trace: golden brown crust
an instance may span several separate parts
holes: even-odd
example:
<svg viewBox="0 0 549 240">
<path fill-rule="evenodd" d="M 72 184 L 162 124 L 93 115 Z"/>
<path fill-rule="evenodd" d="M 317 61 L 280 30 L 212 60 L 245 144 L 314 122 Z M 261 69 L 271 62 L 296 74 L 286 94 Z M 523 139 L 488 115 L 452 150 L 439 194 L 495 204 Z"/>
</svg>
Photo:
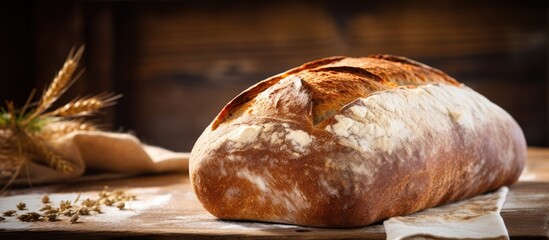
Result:
<svg viewBox="0 0 549 240">
<path fill-rule="evenodd" d="M 217 126 L 223 122 L 233 118 L 233 113 L 239 110 L 240 106 L 247 104 L 259 94 L 269 87 L 275 84 L 282 79 L 287 76 L 293 74 L 303 71 L 303 70 L 315 68 L 319 66 L 325 65 L 335 61 L 338 61 L 346 57 L 340 56 L 334 56 L 313 61 L 305 64 L 299 67 L 294 68 L 283 73 L 276 75 L 265 80 L 260 82 L 244 91 L 228 103 L 217 116 L 212 125 L 213 129 L 217 128 Z"/>
<path fill-rule="evenodd" d="M 315 125 L 332 116 L 342 107 L 358 98 L 364 98 L 375 92 L 395 88 L 401 86 L 416 86 L 433 83 L 444 83 L 458 85 L 458 82 L 441 71 L 407 58 L 389 55 L 372 55 L 366 58 L 331 57 L 310 62 L 263 81 L 249 88 L 230 102 L 220 113 L 212 126 L 215 130 L 220 123 L 231 120 L 240 115 L 251 105 L 251 101 L 259 94 L 282 79 L 292 74 L 299 75 L 313 91 L 313 117 Z"/>
<path fill-rule="evenodd" d="M 207 210 L 219 218 L 290 223 L 311 226 L 338 227 L 355 227 L 367 225 L 390 217 L 412 213 L 430 207 L 462 199 L 514 183 L 524 167 L 526 146 L 522 130 L 509 114 L 479 94 L 438 70 L 405 58 L 383 55 L 375 55 L 368 58 L 331 58 L 313 62 L 261 82 L 250 88 L 229 103 L 197 141 L 191 153 L 190 166 L 191 181 L 197 197 Z"/>
</svg>

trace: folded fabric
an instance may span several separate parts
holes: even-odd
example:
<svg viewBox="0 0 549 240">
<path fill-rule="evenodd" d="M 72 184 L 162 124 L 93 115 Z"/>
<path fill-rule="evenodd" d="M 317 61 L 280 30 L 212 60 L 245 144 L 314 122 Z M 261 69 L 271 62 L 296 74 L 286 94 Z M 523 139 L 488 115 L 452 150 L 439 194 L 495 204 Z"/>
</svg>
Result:
<svg viewBox="0 0 549 240">
<path fill-rule="evenodd" d="M 455 203 L 429 209 L 411 215 L 399 217 L 393 217 L 383 222 L 385 228 L 388 240 L 407 239 L 415 239 L 415 238 L 428 239 L 509 239 L 508 233 L 500 213 L 508 191 L 508 187 L 503 187 L 495 192 L 477 196 L 472 198 L 460 201 Z"/>
<path fill-rule="evenodd" d="M 29 181 L 34 184 L 39 183 L 49 183 L 78 178 L 84 174 L 86 168 L 97 170 L 101 172 L 116 173 L 155 173 L 172 171 L 187 172 L 189 155 L 188 153 L 178 153 L 157 147 L 146 145 L 142 143 L 133 135 L 121 133 L 114 133 L 98 131 L 78 131 L 63 136 L 50 143 L 52 147 L 74 166 L 74 171 L 67 173 L 61 173 L 47 166 L 32 162 L 27 163 L 25 168 L 13 184 L 25 184 Z"/>
</svg>

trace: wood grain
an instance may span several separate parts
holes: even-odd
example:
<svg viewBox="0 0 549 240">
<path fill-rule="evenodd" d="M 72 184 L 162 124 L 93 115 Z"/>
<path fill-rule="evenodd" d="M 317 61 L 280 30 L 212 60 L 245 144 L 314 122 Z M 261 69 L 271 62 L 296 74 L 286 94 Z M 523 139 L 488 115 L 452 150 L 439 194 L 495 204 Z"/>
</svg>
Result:
<svg viewBox="0 0 549 240">
<path fill-rule="evenodd" d="M 256 82 L 311 60 L 334 55 L 365 56 L 376 52 L 407 56 L 438 68 L 475 89 L 509 112 L 523 128 L 529 145 L 545 146 L 549 143 L 547 66 L 549 4 L 545 1 L 438 1 L 416 0 L 392 1 L 205 1 L 106 1 L 32 1 L 9 1 L 0 12 L 0 25 L 4 31 L 4 37 L 0 39 L 1 100 L 14 99 L 18 105 L 23 104 L 33 86 L 40 90 L 47 84 L 63 62 L 71 46 L 86 44 L 87 48 L 82 63 L 87 72 L 60 101 L 103 91 L 112 91 L 125 95 L 103 119 L 116 127 L 132 131 L 148 143 L 179 151 L 190 151 L 195 140 L 228 100 Z"/>
<path fill-rule="evenodd" d="M 361 228 L 349 229 L 312 228 L 291 225 L 218 220 L 203 209 L 193 194 L 187 175 L 170 174 L 168 175 L 153 175 L 111 180 L 44 186 L 31 189 L 15 189 L 8 192 L 7 196 L 0 198 L 0 211 L 14 209 L 19 200 L 27 203 L 29 209 L 36 210 L 41 206 L 40 200 L 43 194 L 49 194 L 54 204 L 61 200 L 75 199 L 79 192 L 82 199 L 94 196 L 107 185 L 112 189 L 125 189 L 130 193 L 137 194 L 138 200 L 128 203 L 128 209 L 123 211 L 114 208 L 104 207 L 105 213 L 88 216 L 82 216 L 78 224 L 70 224 L 66 217 L 57 222 L 22 223 L 14 218 L 9 218 L 4 222 L 0 222 L 0 236 L 4 239 L 34 239 L 38 238 L 55 239 L 107 239 L 120 238 L 143 239 L 218 239 L 222 238 L 259 239 L 386 239 L 382 223 Z M 528 169 L 524 174 L 525 178 L 511 187 L 501 214 L 512 238 L 529 239 L 549 239 L 549 149 L 537 148 L 529 148 Z"/>
<path fill-rule="evenodd" d="M 406 56 L 439 68 L 483 94 L 510 113 L 524 129 L 529 143 L 533 145 L 547 145 L 547 83 L 545 78 L 546 46 L 546 4 L 496 4 L 492 2 L 436 2 L 419 0 L 392 2 L 374 1 L 314 2 L 274 2 L 245 4 L 237 1 L 229 4 L 218 2 L 209 6 L 189 3 L 133 4 L 124 7 L 134 14 L 127 14 L 129 26 L 135 32 L 121 41 L 133 44 L 131 57 L 132 65 L 125 66 L 132 76 L 124 79 L 121 90 L 131 92 L 133 99 L 127 99 L 129 108 L 119 108 L 133 116 L 122 120 L 121 124 L 128 125 L 149 142 L 179 151 L 190 151 L 195 140 L 228 101 L 253 84 L 270 76 L 315 59 L 336 55 L 365 56 L 376 53 L 385 53 Z"/>
</svg>

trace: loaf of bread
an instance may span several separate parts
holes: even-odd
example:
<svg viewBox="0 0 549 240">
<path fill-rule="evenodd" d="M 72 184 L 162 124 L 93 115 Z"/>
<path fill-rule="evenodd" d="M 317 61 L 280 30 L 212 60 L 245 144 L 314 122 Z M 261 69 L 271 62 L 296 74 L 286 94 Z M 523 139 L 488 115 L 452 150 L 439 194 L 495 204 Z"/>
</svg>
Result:
<svg viewBox="0 0 549 240">
<path fill-rule="evenodd" d="M 521 128 L 508 113 L 478 93 L 438 70 L 407 58 L 387 55 L 374 55 L 363 58 L 331 57 L 308 63 L 260 82 L 246 90 L 226 105 L 197 141 L 192 150 L 190 160 L 190 177 L 195 194 L 206 210 L 222 219 L 249 220 L 326 227 L 356 227 L 363 226 L 395 216 L 410 214 L 424 209 L 477 195 L 516 182 L 523 168 L 526 155 L 526 143 Z"/>
</svg>

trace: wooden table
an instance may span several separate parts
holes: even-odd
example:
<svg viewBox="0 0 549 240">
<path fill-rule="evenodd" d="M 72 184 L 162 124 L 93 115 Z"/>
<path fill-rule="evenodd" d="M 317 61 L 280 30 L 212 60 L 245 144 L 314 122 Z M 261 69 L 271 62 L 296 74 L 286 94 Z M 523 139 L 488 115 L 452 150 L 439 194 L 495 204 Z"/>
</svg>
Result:
<svg viewBox="0 0 549 240">
<path fill-rule="evenodd" d="M 44 194 L 48 194 L 53 202 L 57 204 L 61 200 L 74 200 L 80 192 L 80 199 L 95 197 L 106 185 L 113 189 L 120 188 L 137 195 L 137 201 L 127 202 L 125 211 L 112 207 L 103 207 L 104 214 L 93 214 L 89 216 L 81 216 L 77 224 L 70 224 L 67 217 L 61 217 L 61 221 L 53 222 L 41 221 L 30 223 L 19 222 L 15 217 L 6 217 L 6 221 L 0 223 L 0 239 L 21 239 L 25 238 L 40 239 L 107 239 L 116 238 L 161 239 L 182 238 L 203 239 L 227 238 L 256 239 L 349 239 L 358 238 L 385 239 L 383 224 L 377 224 L 361 228 L 344 230 L 340 229 L 312 228 L 289 225 L 218 220 L 205 211 L 194 196 L 189 183 L 188 175 L 180 174 L 167 174 L 169 175 L 139 176 L 128 178 L 36 187 L 32 189 L 17 189 L 9 191 L 7 196 L 0 198 L 0 211 L 15 209 L 15 205 L 22 200 L 30 210 L 37 211 L 43 205 L 40 200 Z M 549 239 L 549 149 L 530 148 L 527 167 L 519 182 L 511 187 L 501 214 L 512 238 Z M 19 215 L 26 211 L 18 211 Z"/>
</svg>

